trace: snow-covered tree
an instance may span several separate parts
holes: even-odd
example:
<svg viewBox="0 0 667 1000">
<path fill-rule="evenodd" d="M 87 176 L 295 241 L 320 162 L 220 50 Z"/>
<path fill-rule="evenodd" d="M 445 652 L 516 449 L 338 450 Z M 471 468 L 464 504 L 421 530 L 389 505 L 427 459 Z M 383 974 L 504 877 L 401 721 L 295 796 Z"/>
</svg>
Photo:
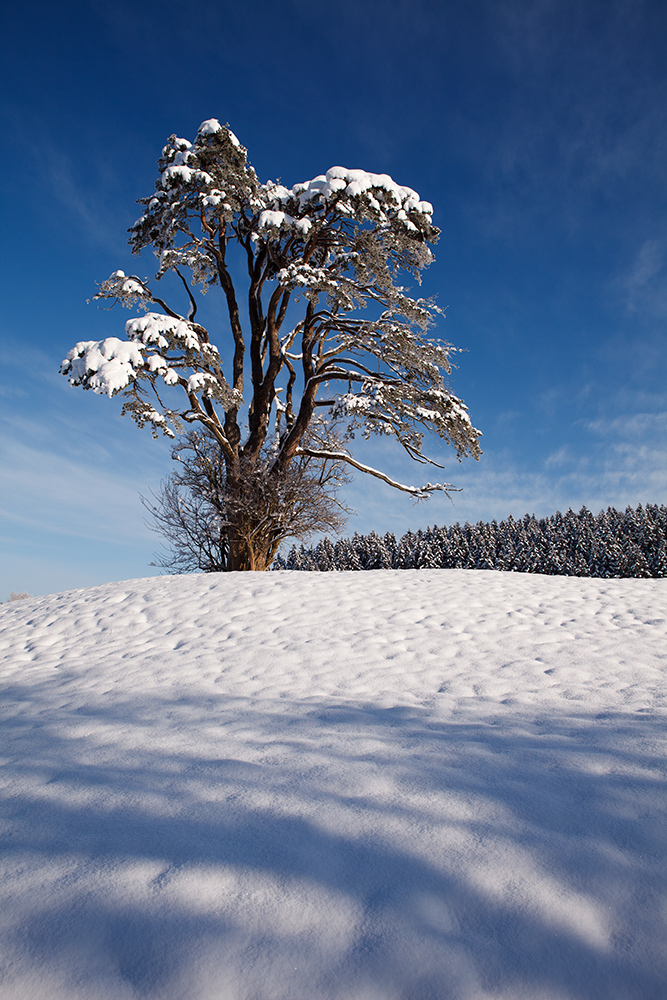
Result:
<svg viewBox="0 0 667 1000">
<path fill-rule="evenodd" d="M 401 282 L 405 273 L 416 281 L 433 256 L 429 247 L 437 238 L 430 204 L 386 175 L 334 167 L 322 175 L 289 188 L 275 182 L 260 183 L 242 145 L 228 127 L 213 119 L 202 124 L 193 143 L 172 135 L 162 152 L 155 194 L 140 200 L 144 211 L 130 231 L 133 253 L 152 248 L 159 260 L 156 282 L 170 272 L 181 281 L 189 308 L 180 311 L 158 294 L 149 279 L 117 271 L 101 284 L 95 297 L 143 311 L 125 324 L 125 337 L 76 343 L 61 367 L 73 385 L 123 399 L 123 411 L 141 425 L 174 437 L 197 425 L 216 441 L 224 461 L 224 495 L 231 497 L 228 520 L 229 569 L 266 568 L 270 561 L 271 532 L 255 531 L 250 543 L 247 521 L 263 524 L 263 511 L 244 509 L 239 496 L 258 503 L 258 491 L 245 489 L 246 481 L 259 478 L 278 483 L 298 459 L 342 464 L 380 479 L 418 499 L 453 488 L 443 482 L 406 485 L 354 458 L 348 445 L 355 435 L 391 434 L 416 462 L 429 463 L 421 448 L 426 429 L 453 446 L 458 457 L 479 457 L 479 433 L 472 425 L 465 406 L 445 384 L 454 347 L 428 335 L 439 310 L 431 300 L 412 297 Z M 196 290 L 219 289 L 226 305 L 225 329 L 212 333 L 197 322 Z"/>
<path fill-rule="evenodd" d="M 295 459 L 281 477 L 267 477 L 261 467 L 241 477 L 236 491 L 232 493 L 228 487 L 224 455 L 214 437 L 206 432 L 191 429 L 174 447 L 173 456 L 177 461 L 177 468 L 161 485 L 159 492 L 150 498 L 142 497 L 142 502 L 151 516 L 152 526 L 168 542 L 169 550 L 158 554 L 156 564 L 173 574 L 197 571 L 218 572 L 228 570 L 230 562 L 230 527 L 243 532 L 251 570 L 257 549 L 255 537 L 262 539 L 259 550 L 265 560 L 272 561 L 282 542 L 289 538 L 305 538 L 315 532 L 340 531 L 349 512 L 338 498 L 338 488 L 347 480 L 341 463 L 323 463 L 302 455 Z"/>
<path fill-rule="evenodd" d="M 577 513 L 571 510 L 538 520 L 531 514 L 516 522 L 510 515 L 506 521 L 436 527 L 407 533 L 397 542 L 394 536 L 386 535 L 382 543 L 392 569 L 449 568 L 488 569 L 517 572 L 598 577 L 667 577 L 667 506 L 650 505 L 620 512 L 610 508 L 594 516 L 584 507 Z M 341 539 L 336 543 L 333 567 L 319 563 L 318 550 L 293 548 L 287 564 L 279 559 L 278 568 L 314 570 L 335 569 L 381 569 L 377 556 L 379 538 L 372 532 L 367 536 L 355 534 L 352 539 Z"/>
</svg>

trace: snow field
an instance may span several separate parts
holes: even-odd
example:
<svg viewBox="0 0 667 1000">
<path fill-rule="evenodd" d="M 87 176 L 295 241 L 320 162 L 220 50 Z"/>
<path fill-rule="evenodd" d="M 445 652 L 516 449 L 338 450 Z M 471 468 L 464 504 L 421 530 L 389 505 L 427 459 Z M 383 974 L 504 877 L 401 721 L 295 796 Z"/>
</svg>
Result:
<svg viewBox="0 0 667 1000">
<path fill-rule="evenodd" d="M 139 580 L 18 602 L 0 608 L 3 870 L 0 885 L 0 975 L 7 1000 L 135 1000 L 565 1000 L 657 1000 L 667 995 L 667 872 L 665 724 L 667 713 L 667 581 L 600 580 L 437 569 L 417 572 L 228 574 Z"/>
</svg>

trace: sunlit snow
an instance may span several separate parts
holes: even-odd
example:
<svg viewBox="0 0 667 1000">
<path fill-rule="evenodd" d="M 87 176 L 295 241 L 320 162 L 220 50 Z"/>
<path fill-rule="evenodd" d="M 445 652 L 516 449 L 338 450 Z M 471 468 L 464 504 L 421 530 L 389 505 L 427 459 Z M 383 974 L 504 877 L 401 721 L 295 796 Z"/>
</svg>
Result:
<svg viewBox="0 0 667 1000">
<path fill-rule="evenodd" d="M 667 983 L 665 718 L 667 713 L 667 581 L 607 580 L 445 570 L 415 572 L 238 574 L 148 579 L 14 602 L 1 608 L 4 866 L 0 880 L 0 969 L 3 1000 L 344 1000 L 659 1000 Z"/>
</svg>

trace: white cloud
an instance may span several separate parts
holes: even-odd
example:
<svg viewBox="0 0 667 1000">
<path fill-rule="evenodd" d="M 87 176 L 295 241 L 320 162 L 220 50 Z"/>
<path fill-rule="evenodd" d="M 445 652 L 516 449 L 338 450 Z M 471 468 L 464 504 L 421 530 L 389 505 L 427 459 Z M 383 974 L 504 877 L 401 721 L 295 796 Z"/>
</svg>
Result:
<svg viewBox="0 0 667 1000">
<path fill-rule="evenodd" d="M 122 247 L 123 227 L 118 224 L 117 214 L 110 211 L 99 198 L 99 192 L 94 194 L 86 192 L 84 182 L 76 179 L 73 164 L 65 153 L 52 147 L 45 159 L 45 172 L 51 183 L 55 195 L 76 222 L 89 238 L 101 247 L 117 254 Z"/>
<path fill-rule="evenodd" d="M 631 440 L 637 443 L 648 435 L 659 440 L 667 440 L 667 411 L 660 412 L 638 412 L 619 416 L 609 420 L 596 420 L 587 422 L 586 426 L 590 430 L 604 437 L 609 436 Z"/>
<path fill-rule="evenodd" d="M 549 455 L 545 461 L 545 468 L 556 468 L 566 466 L 572 462 L 573 458 L 571 449 L 566 445 Z"/>
<path fill-rule="evenodd" d="M 586 507 L 597 510 L 612 506 L 619 508 L 646 502 L 667 503 L 667 412 L 652 413 L 628 413 L 609 420 L 589 421 L 584 427 L 594 438 L 586 437 L 576 450 L 573 444 L 562 447 L 546 457 L 539 471 L 524 470 L 513 456 L 487 454 L 477 469 L 464 468 L 459 482 L 474 496 L 469 502 L 472 509 L 483 511 L 494 510 L 493 517 L 503 517 L 510 512 L 515 516 L 527 512 L 548 513 L 558 509 Z"/>
<path fill-rule="evenodd" d="M 649 239 L 643 243 L 629 267 L 628 272 L 619 278 L 617 283 L 623 295 L 627 311 L 632 314 L 643 313 L 655 318 L 667 318 L 667 240 Z"/>
<path fill-rule="evenodd" d="M 346 533 L 370 531 L 401 533 L 434 524 L 497 519 L 533 513 L 542 516 L 571 508 L 577 510 L 584 505 L 595 512 L 610 506 L 622 509 L 642 503 L 667 503 L 667 411 L 653 412 L 628 412 L 609 420 L 595 420 L 579 425 L 583 435 L 551 452 L 529 468 L 516 451 L 488 449 L 478 463 L 468 461 L 458 464 L 443 454 L 440 458 L 448 464 L 445 474 L 462 492 L 452 494 L 453 505 L 441 496 L 416 506 L 396 496 L 391 489 L 365 477 L 358 477 L 349 491 L 349 502 L 359 511 L 359 517 L 351 520 Z M 375 453 L 393 476 L 409 480 L 422 470 L 391 452 L 389 443 Z"/>
<path fill-rule="evenodd" d="M 0 452 L 3 469 L 3 488 L 2 517 L 13 526 L 13 532 L 31 529 L 72 536 L 91 541 L 113 541 L 119 537 L 125 542 L 147 538 L 149 533 L 142 523 L 137 483 L 128 475 L 85 460 L 75 461 L 54 451 L 32 447 L 21 441 L 5 441 Z"/>
</svg>

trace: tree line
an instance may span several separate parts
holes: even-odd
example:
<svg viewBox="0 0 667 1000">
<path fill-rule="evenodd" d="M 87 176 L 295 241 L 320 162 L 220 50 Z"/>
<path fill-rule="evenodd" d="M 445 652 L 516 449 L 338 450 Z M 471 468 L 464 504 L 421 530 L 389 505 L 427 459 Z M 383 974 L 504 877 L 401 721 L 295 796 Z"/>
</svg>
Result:
<svg viewBox="0 0 667 1000">
<path fill-rule="evenodd" d="M 481 569 L 552 575 L 610 578 L 655 578 L 667 576 L 667 509 L 666 505 L 642 504 L 621 511 L 610 508 L 595 515 L 584 506 L 577 512 L 570 510 L 542 518 L 527 513 L 523 519 L 459 524 L 409 531 L 398 539 L 391 532 L 381 536 L 374 532 L 332 542 L 327 536 L 312 547 L 293 546 L 286 557 L 277 556 L 272 568 L 277 570 L 338 571 L 386 569 Z"/>
</svg>

